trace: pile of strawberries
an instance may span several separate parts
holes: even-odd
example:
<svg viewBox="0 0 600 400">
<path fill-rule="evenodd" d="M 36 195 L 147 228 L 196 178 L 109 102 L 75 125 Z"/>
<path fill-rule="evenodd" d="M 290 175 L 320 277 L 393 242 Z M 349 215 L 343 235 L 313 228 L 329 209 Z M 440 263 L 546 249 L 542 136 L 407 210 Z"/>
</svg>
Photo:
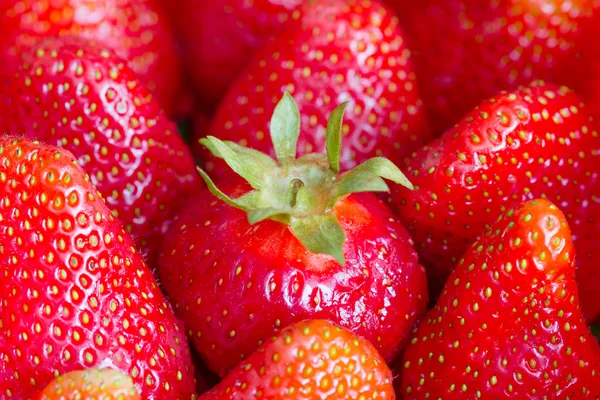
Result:
<svg viewBox="0 0 600 400">
<path fill-rule="evenodd" d="M 593 333 L 600 321 L 600 0 L 179 0 L 0 0 L 0 400 L 117 399 L 191 400 L 252 399 L 600 399 L 600 345 Z"/>
</svg>

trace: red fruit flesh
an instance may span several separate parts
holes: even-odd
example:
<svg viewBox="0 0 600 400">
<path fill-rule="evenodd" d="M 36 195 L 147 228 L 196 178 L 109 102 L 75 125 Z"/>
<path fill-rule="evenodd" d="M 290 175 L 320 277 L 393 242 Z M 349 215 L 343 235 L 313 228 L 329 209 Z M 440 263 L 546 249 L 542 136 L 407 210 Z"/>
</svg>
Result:
<svg viewBox="0 0 600 400">
<path fill-rule="evenodd" d="M 591 76 L 590 64 L 582 61 L 581 53 L 588 47 L 593 47 L 597 37 L 588 30 L 590 24 L 594 24 L 600 14 L 600 0 L 576 0 L 568 1 L 546 0 L 495 0 L 491 1 L 471 0 L 424 0 L 408 11 L 399 0 L 396 8 L 405 27 L 409 48 L 413 51 L 415 67 L 425 103 L 436 132 L 442 133 L 456 123 L 471 109 L 485 99 L 503 90 L 509 90 L 529 83 L 536 78 L 561 85 L 569 85 L 579 90 L 587 86 Z"/>
<path fill-rule="evenodd" d="M 525 204 L 510 212 L 469 248 L 450 277 L 436 306 L 420 324 L 403 357 L 402 392 L 406 400 L 431 398 L 458 399 L 473 398 L 508 399 L 600 399 L 600 348 L 586 325 L 579 307 L 574 264 L 575 252 L 566 218 L 555 206 L 545 200 L 535 200 Z"/>
<path fill-rule="evenodd" d="M 170 121 L 130 69 L 112 53 L 99 46 L 93 46 L 74 38 L 44 40 L 21 55 L 22 59 L 11 77 L 0 83 L 0 133 L 20 134 L 65 148 L 72 152 L 90 175 L 91 182 L 99 189 L 111 209 L 122 221 L 126 229 L 133 234 L 152 265 L 167 222 L 178 202 L 196 192 L 203 186 L 195 170 L 195 163 L 187 147 L 178 135 L 176 126 Z"/>
<path fill-rule="evenodd" d="M 405 169 L 416 190 L 410 191 L 399 187 L 394 190 L 394 204 L 398 207 L 401 219 L 408 228 L 422 258 L 428 266 L 433 283 L 443 282 L 469 244 L 501 214 L 523 202 L 535 198 L 546 198 L 556 203 L 565 213 L 571 225 L 578 254 L 578 279 L 582 306 L 590 322 L 600 316 L 600 304 L 597 300 L 600 286 L 600 276 L 597 261 L 600 256 L 600 191 L 598 166 L 600 161 L 600 126 L 590 116 L 577 95 L 565 88 L 538 83 L 513 92 L 503 93 L 483 103 L 444 136 L 415 153 Z"/>
<path fill-rule="evenodd" d="M 391 373 L 385 362 L 369 342 L 327 321 L 313 320 L 298 323 L 283 330 L 275 337 L 268 341 L 235 369 L 215 388 L 199 399 L 204 400 L 263 398 L 276 399 L 368 399 L 394 399 Z"/>
<path fill-rule="evenodd" d="M 194 373 L 182 325 L 176 319 L 171 308 L 129 236 L 121 227 L 72 155 L 63 149 L 38 144 L 29 140 L 4 137 L 0 140 L 0 186 L 0 285 L 2 291 L 0 314 L 0 394 L 2 398 L 28 399 L 59 375 L 70 371 L 91 368 L 111 368 L 130 374 L 143 399 L 190 399 L 194 394 Z"/>
<path fill-rule="evenodd" d="M 130 377 L 120 372 L 106 369 L 102 370 L 92 369 L 83 371 L 76 371 L 60 376 L 49 384 L 45 389 L 34 397 L 34 400 L 142 400 L 141 399 Z"/>
<path fill-rule="evenodd" d="M 25 0 L 3 0 L 0 10 L 0 24 L 2 31 L 0 38 L 0 57 L 5 58 L 0 70 L 10 74 L 10 67 L 19 63 L 20 53 L 35 45 L 41 39 L 54 36 L 76 35 L 88 40 L 98 42 L 111 49 L 121 58 L 127 61 L 128 65 L 157 98 L 170 116 L 177 112 L 178 97 L 182 92 L 181 63 L 175 47 L 175 42 L 166 17 L 155 0 L 61 0 L 47 1 Z"/>
<path fill-rule="evenodd" d="M 225 94 L 231 84 L 267 40 L 280 34 L 291 20 L 300 16 L 294 12 L 304 0 L 256 0 L 252 1 L 242 0 L 182 0 L 171 10 L 174 18 L 175 26 L 182 42 L 188 70 L 198 90 L 198 94 L 204 106 L 210 110 L 214 109 Z"/>
<path fill-rule="evenodd" d="M 411 63 L 411 57 L 395 14 L 377 1 L 365 0 L 308 1 L 302 11 L 303 17 L 289 25 L 288 29 L 276 39 L 265 46 L 233 85 L 218 109 L 210 128 L 210 134 L 224 140 L 231 140 L 273 155 L 268 129 L 272 112 L 284 91 L 289 91 L 297 102 L 302 116 L 301 125 L 302 133 L 298 145 L 299 155 L 325 150 L 325 134 L 328 117 L 333 109 L 342 101 L 349 101 L 343 130 L 345 146 L 342 151 L 341 162 L 342 170 L 347 170 L 374 156 L 383 156 L 396 163 L 417 146 L 431 139 Z M 207 160 L 206 167 L 213 178 L 231 177 L 229 168 L 203 153 L 198 156 Z"/>
<path fill-rule="evenodd" d="M 424 270 L 418 263 L 409 236 L 385 206 L 372 194 L 352 195 L 339 201 L 334 210 L 346 235 L 344 250 L 346 266 L 342 267 L 331 256 L 311 253 L 294 237 L 286 225 L 269 220 L 250 226 L 245 213 L 225 204 L 206 193 L 189 203 L 172 226 L 163 244 L 159 261 L 159 270 L 164 289 L 169 293 L 177 311 L 186 324 L 190 338 L 211 369 L 223 376 L 258 347 L 259 343 L 289 324 L 306 319 L 318 318 L 331 320 L 371 341 L 386 360 L 391 360 L 398 354 L 413 326 L 427 305 L 427 285 Z M 239 187 L 233 194 L 242 195 Z"/>
</svg>

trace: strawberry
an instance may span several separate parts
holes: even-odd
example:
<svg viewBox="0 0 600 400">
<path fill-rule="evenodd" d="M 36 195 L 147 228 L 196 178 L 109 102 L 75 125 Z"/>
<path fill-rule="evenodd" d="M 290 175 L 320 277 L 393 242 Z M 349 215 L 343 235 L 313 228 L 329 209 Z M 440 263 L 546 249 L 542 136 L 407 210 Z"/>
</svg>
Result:
<svg viewBox="0 0 600 400">
<path fill-rule="evenodd" d="M 600 0 L 573 0 L 564 2 L 552 0 L 424 0 L 407 10 L 403 0 L 387 0 L 395 4 L 403 23 L 425 103 L 436 131 L 440 133 L 449 128 L 480 102 L 502 90 L 510 90 L 529 83 L 536 78 L 562 85 L 567 85 L 580 89 L 585 87 L 591 75 L 590 64 L 582 61 L 581 54 L 588 47 L 593 47 L 597 37 L 591 30 L 591 26 L 600 14 Z"/>
<path fill-rule="evenodd" d="M 327 116 L 339 102 L 349 101 L 347 119 L 343 129 L 347 145 L 342 149 L 341 166 L 345 171 L 374 156 L 386 156 L 393 162 L 400 162 L 403 156 L 430 139 L 414 74 L 411 65 L 410 52 L 405 45 L 397 17 L 377 0 L 308 0 L 302 11 L 303 17 L 293 23 L 275 40 L 268 43 L 233 85 L 218 109 L 210 128 L 211 134 L 221 139 L 234 141 L 273 155 L 267 134 L 271 112 L 284 91 L 293 93 L 303 114 L 301 126 L 306 133 L 297 145 L 300 154 L 324 151 Z M 215 177 L 230 176 L 224 163 L 213 164 L 207 157 L 205 167 Z"/>
<path fill-rule="evenodd" d="M 181 64 L 175 45 L 174 37 L 167 19 L 156 0 L 60 0 L 48 1 L 26 0 L 3 0 L 0 6 L 0 24 L 2 31 L 0 38 L 0 58 L 4 58 L 3 67 L 19 64 L 20 53 L 35 45 L 38 40 L 52 36 L 79 35 L 85 39 L 100 42 L 125 60 L 158 99 L 169 115 L 176 114 L 178 105 L 178 97 L 182 89 Z M 0 73 L 4 69 L 0 65 Z"/>
<path fill-rule="evenodd" d="M 201 1 L 191 0 L 178 1 L 177 7 L 171 7 L 176 29 L 183 46 L 185 60 L 191 77 L 198 89 L 198 94 L 206 108 L 213 109 L 225 94 L 232 81 L 240 74 L 255 54 L 269 38 L 278 36 L 284 29 L 289 21 L 299 17 L 298 9 L 304 0 L 205 0 Z"/>
<path fill-rule="evenodd" d="M 284 329 L 277 335 L 269 340 L 227 376 L 220 384 L 200 398 L 200 400 L 243 399 L 255 398 L 284 399 L 375 399 L 395 399 L 392 384 L 392 375 L 384 360 L 369 342 L 347 330 L 324 320 L 312 320 L 297 323 Z"/>
<path fill-rule="evenodd" d="M 34 400 L 77 400 L 81 399 L 92 400 L 141 400 L 131 378 L 121 372 L 108 369 L 91 369 L 82 371 L 73 371 L 60 376 L 50 383 L 44 390 L 34 397 Z"/>
<path fill-rule="evenodd" d="M 596 261 L 600 255 L 600 190 L 598 168 L 600 160 L 600 127 L 590 116 L 578 96 L 566 88 L 537 82 L 530 86 L 500 94 L 484 102 L 443 136 L 414 154 L 405 168 L 417 190 L 409 191 L 398 186 L 393 193 L 394 205 L 398 207 L 401 219 L 409 229 L 424 263 L 428 265 L 432 282 L 444 282 L 457 260 L 473 240 L 501 214 L 527 200 L 535 198 L 546 198 L 560 206 L 570 220 L 577 249 L 580 284 L 579 288 L 583 308 L 590 322 L 600 316 L 600 304 L 597 300 L 600 284 L 600 276 Z"/>
<path fill-rule="evenodd" d="M 144 86 L 137 80 L 134 73 L 118 58 L 103 47 L 91 45 L 75 38 L 52 39 L 41 42 L 22 55 L 23 60 L 10 78 L 0 84 L 0 133 L 20 134 L 66 148 L 74 154 L 105 198 L 112 211 L 121 219 L 127 230 L 135 236 L 152 264 L 167 221 L 178 200 L 197 192 L 201 182 L 195 170 L 195 163 L 187 147 L 178 135 L 176 126 L 170 122 Z"/>
<path fill-rule="evenodd" d="M 63 149 L 38 143 L 25 138 L 5 137 L 0 138 L 0 186 L 0 288 L 0 397 L 4 399 L 29 399 L 59 375 L 76 370 L 108 367 L 129 374 L 143 399 L 194 399 L 194 374 L 188 346 L 181 326 L 130 237 L 121 227 L 73 156 Z"/>
<path fill-rule="evenodd" d="M 382 177 L 410 186 L 403 174 L 386 158 L 374 158 L 339 176 L 341 139 L 345 103 L 333 111 L 327 130 L 328 155 L 313 153 L 295 160 L 301 118 L 296 104 L 289 94 L 285 94 L 276 109 L 270 125 L 277 161 L 257 151 L 211 137 L 202 141 L 250 184 L 228 187 L 221 192 L 201 169 L 202 174 L 215 198 L 204 192 L 185 205 L 162 242 L 158 265 L 163 286 L 185 324 L 190 338 L 211 369 L 222 376 L 255 350 L 259 343 L 287 325 L 306 319 L 328 319 L 371 341 L 387 361 L 397 356 L 414 324 L 425 309 L 427 302 L 427 285 L 424 269 L 419 264 L 409 236 L 390 211 L 374 194 L 357 192 L 388 190 Z"/>
<path fill-rule="evenodd" d="M 575 251 L 566 218 L 556 206 L 546 200 L 533 200 L 509 211 L 469 248 L 452 273 L 437 304 L 420 323 L 403 356 L 402 391 L 406 399 L 456 399 L 475 398 L 500 399 L 600 399 L 600 347 L 586 325 L 580 310 L 575 277 Z"/>
</svg>

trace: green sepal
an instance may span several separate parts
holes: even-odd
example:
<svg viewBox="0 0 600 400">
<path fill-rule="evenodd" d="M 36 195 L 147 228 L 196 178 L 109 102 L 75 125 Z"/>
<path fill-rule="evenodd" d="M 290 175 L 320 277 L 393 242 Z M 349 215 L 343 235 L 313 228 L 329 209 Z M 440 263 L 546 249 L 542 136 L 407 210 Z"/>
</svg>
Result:
<svg viewBox="0 0 600 400">
<path fill-rule="evenodd" d="M 336 194 L 340 196 L 352 193 L 367 191 L 362 187 L 370 184 L 375 186 L 368 191 L 390 191 L 386 184 L 386 189 L 381 189 L 382 187 L 378 181 L 373 177 L 378 177 L 390 180 L 411 190 L 414 189 L 413 185 L 394 163 L 387 159 L 382 157 L 375 157 L 364 162 L 353 169 L 343 174 L 338 179 L 337 186 L 339 193 Z"/>
<path fill-rule="evenodd" d="M 336 184 L 334 200 L 352 193 L 365 192 L 388 192 L 389 188 L 386 182 L 380 177 L 369 172 L 361 172 L 360 171 L 353 173 L 349 173 L 341 180 Z"/>
<path fill-rule="evenodd" d="M 340 225 L 335 216 L 331 213 L 321 214 L 299 218 L 292 217 L 290 223 L 290 227 L 293 234 L 308 250 L 314 253 L 328 254 L 334 257 L 341 265 L 345 265 L 345 259 L 343 253 L 343 246 L 345 239 L 345 235 Z"/>
<path fill-rule="evenodd" d="M 237 199 L 233 199 L 220 190 L 216 186 L 212 180 L 205 171 L 198 167 L 197 169 L 207 186 L 209 190 L 213 195 L 227 204 L 231 206 L 239 209 L 243 211 L 248 212 L 249 210 L 247 206 L 242 202 L 238 201 Z"/>
<path fill-rule="evenodd" d="M 248 220 L 251 225 L 258 223 L 267 219 L 274 220 L 285 224 L 289 224 L 290 220 L 290 216 L 288 213 L 282 212 L 282 210 L 274 208 L 259 208 L 248 211 Z"/>
<path fill-rule="evenodd" d="M 258 190 L 263 185 L 267 175 L 277 167 L 275 161 L 266 155 L 255 150 L 241 146 L 233 142 L 225 142 L 213 136 L 209 136 L 200 140 L 200 143 L 209 149 L 215 156 L 223 159 L 234 171 L 248 182 L 253 188 Z"/>
<path fill-rule="evenodd" d="M 288 92 L 286 92 L 275 108 L 270 124 L 270 134 L 277 158 L 280 164 L 284 165 L 288 165 L 295 161 L 297 144 L 300 131 L 300 114 L 296 102 Z"/>
<path fill-rule="evenodd" d="M 326 135 L 326 150 L 330 168 L 331 171 L 336 174 L 340 172 L 340 162 L 341 144 L 343 121 L 345 110 L 349 102 L 345 102 L 336 108 L 331 114 L 328 120 Z"/>
</svg>

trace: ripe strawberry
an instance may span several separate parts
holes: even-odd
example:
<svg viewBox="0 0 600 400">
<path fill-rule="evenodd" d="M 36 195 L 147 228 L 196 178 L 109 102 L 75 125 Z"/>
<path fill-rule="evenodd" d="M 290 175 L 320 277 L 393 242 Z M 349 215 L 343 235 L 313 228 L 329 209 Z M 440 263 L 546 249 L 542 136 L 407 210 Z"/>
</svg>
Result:
<svg viewBox="0 0 600 400">
<path fill-rule="evenodd" d="M 110 52 L 101 47 L 93 46 L 74 38 L 46 39 L 22 55 L 23 60 L 11 77 L 0 83 L 0 133 L 21 134 L 70 150 L 86 170 L 114 213 L 121 219 L 127 230 L 135 236 L 152 264 L 167 221 L 179 200 L 198 191 L 201 181 L 196 173 L 194 161 L 187 147 L 178 135 L 176 126 L 170 122 L 146 89 L 138 81 L 132 71 Z"/>
<path fill-rule="evenodd" d="M 278 162 L 257 151 L 211 137 L 202 142 L 222 158 L 253 187 L 237 186 L 227 188 L 231 198 L 218 190 L 202 170 L 203 175 L 216 199 L 204 192 L 185 206 L 165 237 L 159 258 L 159 272 L 165 289 L 185 323 L 190 338 L 211 369 L 222 376 L 255 350 L 260 342 L 287 325 L 306 319 L 329 319 L 372 342 L 386 360 L 391 360 L 397 355 L 414 324 L 424 311 L 427 303 L 427 286 L 424 269 L 419 264 L 409 236 L 390 211 L 376 196 L 364 191 L 388 191 L 382 177 L 404 184 L 411 185 L 398 169 L 386 159 L 375 158 L 338 177 L 344 104 L 332 113 L 327 135 L 328 155 L 314 153 L 295 160 L 301 118 L 294 101 L 287 93 L 277 107 L 270 125 Z"/>
<path fill-rule="evenodd" d="M 597 300 L 600 286 L 600 276 L 597 261 L 600 256 L 600 186 L 598 166 L 600 161 L 600 126 L 588 114 L 577 95 L 565 88 L 537 82 L 531 86 L 500 94 L 484 102 L 444 136 L 415 153 L 405 169 L 410 175 L 417 190 L 409 191 L 399 187 L 393 192 L 394 204 L 399 207 L 401 219 L 409 229 L 424 262 L 430 265 L 432 281 L 444 281 L 460 256 L 472 241 L 501 214 L 523 202 L 535 198 L 546 198 L 556 203 L 563 209 L 571 224 L 578 253 L 580 292 L 583 309 L 590 322 L 600 315 L 600 304 Z"/>
<path fill-rule="evenodd" d="M 19 63 L 19 54 L 34 45 L 40 39 L 53 36 L 78 35 L 87 40 L 96 41 L 113 50 L 120 58 L 127 60 L 128 64 L 156 96 L 169 115 L 176 113 L 182 85 L 181 63 L 175 47 L 175 41 L 166 17 L 155 0 L 62 0 L 48 1 L 26 0 L 3 0 L 0 6 L 0 24 L 2 31 L 0 38 L 0 58 L 4 59 L 0 72 L 6 67 Z"/>
<path fill-rule="evenodd" d="M 493 0 L 489 1 L 473 0 L 423 0 L 407 11 L 403 0 L 387 0 L 392 3 L 397 3 L 397 9 L 403 20 L 409 47 L 413 51 L 415 67 L 425 103 L 436 131 L 441 133 L 449 128 L 480 102 L 502 90 L 510 90 L 529 83 L 534 79 L 541 79 L 561 85 L 568 85 L 579 89 L 586 86 L 590 76 L 589 63 L 582 62 L 581 53 L 587 47 L 593 47 L 597 37 L 588 29 L 600 15 L 600 0 L 574 0 L 565 2 L 552 0 Z"/>
<path fill-rule="evenodd" d="M 285 329 L 263 345 L 225 378 L 222 382 L 209 392 L 199 398 L 200 400 L 241 399 L 255 398 L 302 399 L 395 399 L 392 384 L 392 375 L 384 360 L 369 342 L 347 330 L 326 321 L 314 320 L 300 322 Z"/>
<path fill-rule="evenodd" d="M 580 311 L 575 276 L 575 253 L 567 220 L 557 207 L 544 200 L 534 200 L 511 210 L 470 247 L 453 272 L 437 304 L 421 322 L 405 351 L 403 360 L 402 391 L 406 399 L 460 399 L 471 398 L 504 399 L 600 399 L 600 348 L 587 327 Z"/>
<path fill-rule="evenodd" d="M 34 400 L 78 400 L 82 399 L 89 400 L 142 400 L 130 377 L 118 371 L 107 369 L 90 369 L 82 371 L 73 371 L 60 376 L 53 381 L 41 392 L 34 397 Z"/>
<path fill-rule="evenodd" d="M 57 376 L 73 370 L 108 367 L 130 374 L 143 399 L 189 399 L 194 397 L 194 374 L 188 346 L 181 326 L 129 236 L 121 227 L 72 155 L 65 150 L 24 139 L 6 137 L 0 138 L 0 186 L 0 288 L 0 397 L 4 399 L 29 399 Z"/>
<path fill-rule="evenodd" d="M 303 116 L 301 126 L 307 134 L 300 138 L 298 149 L 300 154 L 324 151 L 327 117 L 338 102 L 349 101 L 347 120 L 343 129 L 347 145 L 343 148 L 341 160 L 342 170 L 347 170 L 374 156 L 384 156 L 395 162 L 400 162 L 403 156 L 430 139 L 414 74 L 412 70 L 410 53 L 405 44 L 396 15 L 376 0 L 308 0 L 301 19 L 289 24 L 288 29 L 275 40 L 267 44 L 232 87 L 218 109 L 210 129 L 211 134 L 223 140 L 231 140 L 273 155 L 268 136 L 270 114 L 284 91 L 290 91 L 296 98 Z M 218 179 L 229 172 L 223 163 L 207 163 L 206 168 Z"/>
<path fill-rule="evenodd" d="M 234 79 L 239 75 L 255 54 L 269 38 L 278 36 L 282 32 L 289 21 L 299 17 L 298 7 L 305 0 L 205 0 L 201 1 L 191 0 L 178 1 L 177 7 L 171 7 L 176 29 L 182 42 L 185 60 L 191 77 L 198 89 L 198 93 L 205 106 L 213 109 L 222 98 Z"/>
</svg>

